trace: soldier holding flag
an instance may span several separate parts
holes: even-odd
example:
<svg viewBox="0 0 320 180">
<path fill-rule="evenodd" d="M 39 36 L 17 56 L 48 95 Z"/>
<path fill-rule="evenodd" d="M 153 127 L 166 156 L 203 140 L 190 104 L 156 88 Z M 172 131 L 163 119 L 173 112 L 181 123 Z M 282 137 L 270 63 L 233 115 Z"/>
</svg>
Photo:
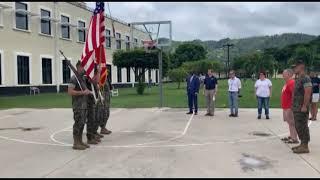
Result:
<svg viewBox="0 0 320 180">
<path fill-rule="evenodd" d="M 100 133 L 103 134 L 109 134 L 113 132 L 109 130 L 106 127 L 106 125 L 110 115 L 110 104 L 111 94 L 112 86 L 108 78 L 105 80 L 107 81 L 104 86 L 103 96 L 105 101 L 104 102 L 103 113 L 103 117 L 101 122 L 100 123 L 100 129 L 101 127 Z"/>
<path fill-rule="evenodd" d="M 74 115 L 73 136 L 74 141 L 73 148 L 74 149 L 79 150 L 83 150 L 90 147 L 89 145 L 85 144 L 82 140 L 82 136 L 84 128 L 86 121 L 88 109 L 87 108 L 87 100 L 88 96 L 91 92 L 87 89 L 82 89 L 87 87 L 84 87 L 86 86 L 78 81 L 85 81 L 84 74 L 84 70 L 81 66 L 81 62 L 79 60 L 76 65 L 77 71 L 80 76 L 81 77 L 76 77 L 78 76 L 74 75 L 71 77 L 70 82 L 68 86 L 68 94 L 72 96 L 72 106 Z M 81 85 L 83 85 L 85 86 L 81 87 Z"/>
</svg>

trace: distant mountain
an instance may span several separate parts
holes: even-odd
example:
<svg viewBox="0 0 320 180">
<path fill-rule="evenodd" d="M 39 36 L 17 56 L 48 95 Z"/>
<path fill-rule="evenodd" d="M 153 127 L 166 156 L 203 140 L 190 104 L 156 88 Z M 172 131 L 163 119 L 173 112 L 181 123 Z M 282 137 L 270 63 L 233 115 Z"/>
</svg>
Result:
<svg viewBox="0 0 320 180">
<path fill-rule="evenodd" d="M 217 41 L 212 40 L 204 41 L 199 40 L 187 41 L 173 41 L 170 49 L 166 48 L 165 51 L 169 51 L 174 52 L 175 48 L 180 44 L 188 42 L 200 44 L 204 46 L 208 51 L 208 58 L 211 59 L 226 60 L 226 48 L 222 48 L 224 44 L 228 43 L 235 44 L 230 50 L 230 54 L 231 58 L 235 56 L 241 55 L 252 52 L 258 50 L 262 51 L 267 48 L 272 48 L 276 47 L 278 48 L 282 48 L 288 45 L 299 43 L 306 43 L 317 38 L 317 36 L 299 33 L 285 33 L 280 35 L 264 36 L 260 36 L 252 37 L 237 39 L 230 39 L 228 38 Z"/>
</svg>

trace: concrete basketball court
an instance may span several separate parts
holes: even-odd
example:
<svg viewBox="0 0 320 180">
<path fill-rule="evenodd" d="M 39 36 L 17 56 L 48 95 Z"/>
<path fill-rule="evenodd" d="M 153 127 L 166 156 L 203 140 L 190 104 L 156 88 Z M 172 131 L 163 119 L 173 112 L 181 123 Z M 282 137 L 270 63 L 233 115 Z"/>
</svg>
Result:
<svg viewBox="0 0 320 180">
<path fill-rule="evenodd" d="M 0 111 L 0 177 L 320 177 L 320 131 L 319 122 L 313 122 L 310 126 L 311 135 L 310 154 L 297 155 L 292 153 L 290 146 L 283 143 L 280 138 L 287 135 L 287 126 L 282 119 L 282 111 L 278 109 L 271 109 L 271 120 L 256 120 L 256 109 L 240 109 L 239 118 L 228 118 L 228 109 L 216 109 L 216 117 L 204 117 L 205 111 L 200 111 L 199 115 L 185 115 L 186 109 L 154 108 L 147 109 L 111 109 L 111 116 L 107 126 L 114 132 L 104 137 L 99 145 L 93 145 L 85 151 L 76 151 L 72 149 L 72 133 L 73 115 L 71 109 L 12 109 Z"/>
</svg>

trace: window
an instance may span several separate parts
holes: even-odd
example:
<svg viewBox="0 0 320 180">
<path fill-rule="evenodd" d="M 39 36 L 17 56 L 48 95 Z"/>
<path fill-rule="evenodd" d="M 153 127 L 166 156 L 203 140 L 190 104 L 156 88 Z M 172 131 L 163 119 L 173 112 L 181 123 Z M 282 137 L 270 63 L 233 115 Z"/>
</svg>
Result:
<svg viewBox="0 0 320 180">
<path fill-rule="evenodd" d="M 134 45 L 137 46 L 138 44 L 138 39 L 136 38 L 134 38 Z"/>
<path fill-rule="evenodd" d="M 15 19 L 16 23 L 16 28 L 26 30 L 28 30 L 28 15 L 24 13 L 18 12 L 15 13 L 16 17 Z M 15 6 L 16 10 L 21 9 L 27 11 L 28 7 L 27 9 L 27 4 L 19 2 L 15 2 Z"/>
<path fill-rule="evenodd" d="M 131 78 L 130 67 L 127 67 L 126 71 L 127 69 L 127 82 L 131 82 Z"/>
<path fill-rule="evenodd" d="M 0 26 L 4 25 L 3 24 L 3 8 L 0 7 Z"/>
<path fill-rule="evenodd" d="M 62 22 L 61 27 L 61 32 L 62 38 L 70 39 L 70 26 L 68 25 L 69 21 L 69 17 L 68 17 L 61 15 L 61 24 Z"/>
<path fill-rule="evenodd" d="M 121 34 L 120 33 L 116 33 L 116 49 L 121 49 Z"/>
<path fill-rule="evenodd" d="M 51 35 L 51 21 L 48 19 L 46 19 L 51 17 L 50 11 L 45 10 L 41 9 L 41 33 L 49 35 Z"/>
<path fill-rule="evenodd" d="M 111 48 L 111 31 L 110 30 L 106 30 L 106 47 Z"/>
<path fill-rule="evenodd" d="M 0 52 L 0 86 L 2 83 L 2 55 Z"/>
<path fill-rule="evenodd" d="M 27 56 L 22 56 L 18 55 L 17 58 L 17 64 L 18 72 L 17 70 L 18 76 L 18 84 L 30 84 L 29 73 L 29 57 Z"/>
<path fill-rule="evenodd" d="M 62 64 L 63 62 L 63 70 L 62 68 L 63 72 L 63 82 L 64 84 L 69 83 L 70 77 L 70 70 L 67 64 L 66 60 L 63 60 Z"/>
<path fill-rule="evenodd" d="M 130 37 L 128 36 L 126 36 L 126 50 L 130 50 Z"/>
<path fill-rule="evenodd" d="M 121 68 L 117 67 L 117 82 L 122 82 L 122 75 Z"/>
<path fill-rule="evenodd" d="M 85 23 L 86 22 L 78 21 L 78 25 L 79 29 L 78 28 L 79 38 L 79 42 L 85 42 L 85 38 L 86 32 L 84 28 L 85 28 Z"/>
<path fill-rule="evenodd" d="M 109 80 L 111 84 L 112 82 L 112 70 L 111 65 L 108 65 L 107 63 L 107 77 Z"/>
<path fill-rule="evenodd" d="M 42 58 L 42 83 L 45 84 L 52 84 L 52 60 L 48 58 Z"/>
</svg>

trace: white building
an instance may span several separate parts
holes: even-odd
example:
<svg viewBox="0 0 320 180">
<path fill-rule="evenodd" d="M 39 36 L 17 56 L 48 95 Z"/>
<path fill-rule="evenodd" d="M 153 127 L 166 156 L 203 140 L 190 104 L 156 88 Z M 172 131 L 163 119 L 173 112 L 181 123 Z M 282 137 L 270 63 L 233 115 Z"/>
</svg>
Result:
<svg viewBox="0 0 320 180">
<path fill-rule="evenodd" d="M 23 94 L 28 93 L 31 86 L 38 86 L 42 92 L 48 92 L 65 91 L 70 77 L 72 75 L 59 52 L 60 49 L 74 64 L 80 59 L 84 44 L 87 30 L 89 25 L 93 10 L 88 8 L 83 2 L 0 2 L 0 95 L 19 94 Z M 136 82 L 135 75 L 132 69 L 120 69 L 112 65 L 112 55 L 115 50 L 120 49 L 128 49 L 137 46 L 142 46 L 142 40 L 149 39 L 147 33 L 136 29 L 134 40 L 130 41 L 130 28 L 128 24 L 114 18 L 114 22 L 116 38 L 113 38 L 111 22 L 111 18 L 107 16 L 106 21 L 106 51 L 107 65 L 110 72 L 109 78 L 114 86 L 131 86 Z M 150 76 L 153 82 L 158 82 L 158 70 L 153 70 L 145 73 L 145 81 L 148 82 Z"/>
</svg>

